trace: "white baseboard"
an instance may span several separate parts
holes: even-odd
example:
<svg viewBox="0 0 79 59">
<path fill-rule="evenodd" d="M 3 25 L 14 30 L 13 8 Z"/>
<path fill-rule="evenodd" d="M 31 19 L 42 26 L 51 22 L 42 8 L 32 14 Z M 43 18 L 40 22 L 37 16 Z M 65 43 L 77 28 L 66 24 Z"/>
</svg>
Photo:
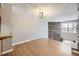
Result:
<svg viewBox="0 0 79 59">
<path fill-rule="evenodd" d="M 13 49 L 11 49 L 6 51 L 5 51 L 0 54 L 2 55 L 13 51 Z"/>
<path fill-rule="evenodd" d="M 13 46 L 24 43 L 34 40 L 39 39 L 37 38 L 33 38 L 35 39 L 31 39 L 19 42 L 11 44 L 13 45 L 11 46 Z"/>
</svg>

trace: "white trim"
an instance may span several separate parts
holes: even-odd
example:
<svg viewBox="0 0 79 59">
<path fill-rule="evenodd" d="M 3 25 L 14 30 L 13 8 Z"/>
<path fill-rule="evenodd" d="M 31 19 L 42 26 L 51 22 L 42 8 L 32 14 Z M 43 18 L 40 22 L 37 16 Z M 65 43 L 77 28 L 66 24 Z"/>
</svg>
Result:
<svg viewBox="0 0 79 59">
<path fill-rule="evenodd" d="M 13 51 L 13 49 L 11 49 L 6 51 L 5 51 L 0 54 L 5 54 Z"/>
<path fill-rule="evenodd" d="M 20 44 L 27 42 L 38 39 L 39 38 L 33 38 L 35 39 L 31 39 L 19 42 L 11 44 L 14 46 Z"/>
</svg>

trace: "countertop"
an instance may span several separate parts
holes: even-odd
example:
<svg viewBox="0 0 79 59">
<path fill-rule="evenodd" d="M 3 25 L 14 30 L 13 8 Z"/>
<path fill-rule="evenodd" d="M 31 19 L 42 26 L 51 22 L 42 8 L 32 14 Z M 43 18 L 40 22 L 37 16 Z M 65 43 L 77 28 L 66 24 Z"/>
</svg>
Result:
<svg viewBox="0 0 79 59">
<path fill-rule="evenodd" d="M 0 40 L 10 38 L 12 38 L 12 35 L 9 33 L 3 33 L 5 34 L 0 34 Z"/>
</svg>

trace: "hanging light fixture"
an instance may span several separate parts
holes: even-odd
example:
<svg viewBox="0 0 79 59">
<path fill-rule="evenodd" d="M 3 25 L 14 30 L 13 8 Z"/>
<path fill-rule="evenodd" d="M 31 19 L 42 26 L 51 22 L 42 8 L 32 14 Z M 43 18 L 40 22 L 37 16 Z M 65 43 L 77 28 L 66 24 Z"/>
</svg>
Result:
<svg viewBox="0 0 79 59">
<path fill-rule="evenodd" d="M 41 10 L 39 12 L 39 19 L 46 19 L 46 17 L 45 13 Z"/>
</svg>

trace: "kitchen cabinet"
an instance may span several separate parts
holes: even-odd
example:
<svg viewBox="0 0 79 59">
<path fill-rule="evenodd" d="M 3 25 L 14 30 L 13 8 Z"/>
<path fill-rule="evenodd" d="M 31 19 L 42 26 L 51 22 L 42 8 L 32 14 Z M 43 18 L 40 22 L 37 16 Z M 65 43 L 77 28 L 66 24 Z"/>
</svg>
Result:
<svg viewBox="0 0 79 59">
<path fill-rule="evenodd" d="M 10 52 L 12 48 L 12 36 L 10 35 L 1 34 L 0 37 L 0 55 Z"/>
<path fill-rule="evenodd" d="M 8 39 L 4 39 L 2 42 L 2 48 L 3 46 L 2 52 L 9 50 L 12 48 L 12 42 L 11 38 L 6 38 Z"/>
</svg>

